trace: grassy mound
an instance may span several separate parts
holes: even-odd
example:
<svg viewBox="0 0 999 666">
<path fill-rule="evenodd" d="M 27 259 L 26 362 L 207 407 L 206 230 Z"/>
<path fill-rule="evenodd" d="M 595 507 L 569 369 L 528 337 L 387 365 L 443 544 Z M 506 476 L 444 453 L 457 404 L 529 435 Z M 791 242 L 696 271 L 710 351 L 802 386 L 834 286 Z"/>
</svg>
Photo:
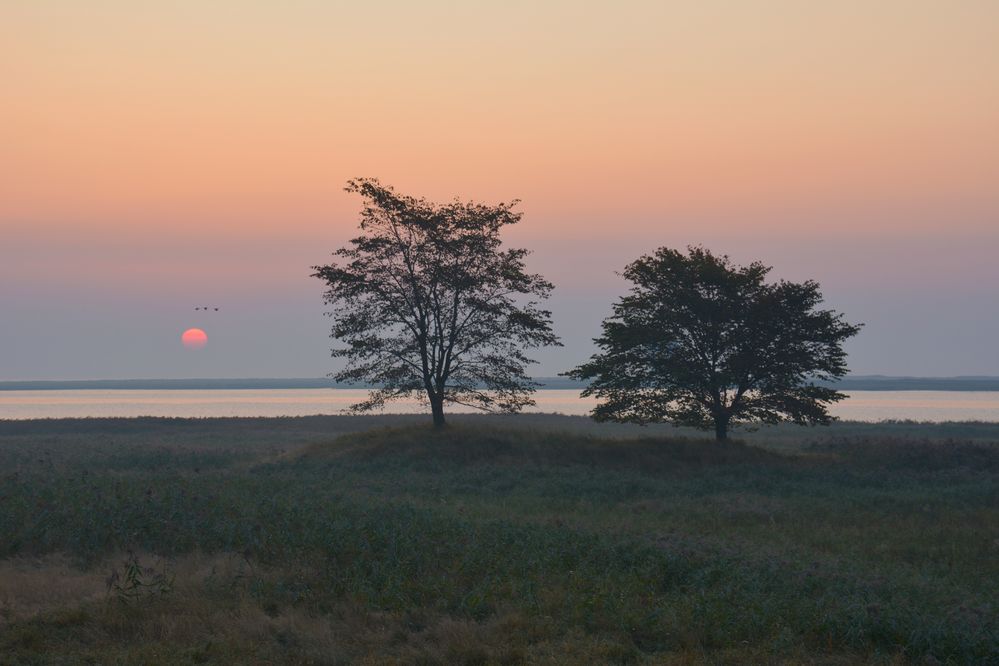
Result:
<svg viewBox="0 0 999 666">
<path fill-rule="evenodd" d="M 507 429 L 460 424 L 437 429 L 427 426 L 378 429 L 344 435 L 332 441 L 311 444 L 294 454 L 299 460 L 342 459 L 362 460 L 395 459 L 409 464 L 432 463 L 464 465 L 482 463 L 506 465 L 589 466 L 611 469 L 630 469 L 655 473 L 683 467 L 698 466 L 775 463 L 790 459 L 785 456 L 737 441 L 718 442 L 706 439 L 649 437 L 630 439 L 609 439 L 568 432 L 540 432 L 518 429 Z"/>
</svg>

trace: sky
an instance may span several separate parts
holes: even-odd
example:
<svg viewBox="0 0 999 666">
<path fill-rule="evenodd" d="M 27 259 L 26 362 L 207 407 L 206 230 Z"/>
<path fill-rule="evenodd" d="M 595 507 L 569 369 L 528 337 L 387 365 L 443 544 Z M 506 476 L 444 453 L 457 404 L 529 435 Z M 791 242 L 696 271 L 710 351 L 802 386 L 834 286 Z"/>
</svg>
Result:
<svg viewBox="0 0 999 666">
<path fill-rule="evenodd" d="M 703 245 L 740 263 L 763 260 L 778 278 L 819 281 L 828 305 L 866 327 L 848 346 L 851 373 L 934 376 L 999 374 L 999 3 L 988 0 L 896 0 L 805 3 L 795 0 L 407 2 L 261 1 L 0 0 L 0 380 L 189 377 L 315 377 L 335 370 L 319 283 L 309 270 L 355 234 L 360 201 L 342 190 L 347 178 L 374 176 L 404 193 L 436 199 L 522 200 L 523 221 L 507 232 L 508 243 L 533 249 L 528 265 L 557 284 L 549 305 L 565 347 L 536 353 L 535 375 L 556 375 L 589 357 L 601 321 L 627 286 L 614 272 L 659 246 Z M 203 327 L 210 339 L 204 350 L 186 350 L 179 339 L 188 327 Z"/>
</svg>

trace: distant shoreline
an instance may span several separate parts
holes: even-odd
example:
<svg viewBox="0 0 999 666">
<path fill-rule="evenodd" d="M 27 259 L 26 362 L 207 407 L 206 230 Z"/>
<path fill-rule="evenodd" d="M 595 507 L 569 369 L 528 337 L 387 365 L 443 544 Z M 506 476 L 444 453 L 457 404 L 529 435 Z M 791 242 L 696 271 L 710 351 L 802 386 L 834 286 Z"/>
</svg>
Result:
<svg viewBox="0 0 999 666">
<path fill-rule="evenodd" d="M 210 390 L 321 389 L 371 389 L 371 385 L 350 385 L 338 384 L 328 378 L 249 378 L 245 379 L 129 379 L 0 381 L 0 391 L 89 390 Z M 943 377 L 916 377 L 852 376 L 834 384 L 825 384 L 841 390 L 888 391 L 924 390 L 933 391 L 999 391 L 999 377 L 973 376 Z M 543 389 L 581 389 L 585 384 L 561 377 L 540 377 L 535 379 Z"/>
</svg>

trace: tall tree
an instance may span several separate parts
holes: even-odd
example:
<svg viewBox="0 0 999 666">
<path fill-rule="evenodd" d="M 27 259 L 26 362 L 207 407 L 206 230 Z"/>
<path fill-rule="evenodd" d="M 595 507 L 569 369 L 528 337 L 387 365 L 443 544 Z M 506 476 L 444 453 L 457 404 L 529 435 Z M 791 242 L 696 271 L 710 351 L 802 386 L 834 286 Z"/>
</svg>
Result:
<svg viewBox="0 0 999 666">
<path fill-rule="evenodd" d="M 531 360 L 524 353 L 532 348 L 561 344 L 552 329 L 550 312 L 540 308 L 539 301 L 548 297 L 554 286 L 539 275 L 526 272 L 527 249 L 502 249 L 499 231 L 521 219 L 515 201 L 492 206 L 462 201 L 439 204 L 400 194 L 375 179 L 349 180 L 346 190 L 364 198 L 359 235 L 334 253 L 336 263 L 313 267 L 315 276 L 326 283 L 325 302 L 334 321 L 331 336 L 344 345 L 332 348 L 332 356 L 347 359 L 345 368 L 333 376 L 339 382 L 377 384 L 366 400 L 352 406 L 353 411 L 364 411 L 383 406 L 387 401 L 417 394 L 429 401 L 435 426 L 445 425 L 444 404 L 459 404 L 488 411 L 515 412 L 534 403 L 531 396 L 537 385 L 524 372 Z"/>
<path fill-rule="evenodd" d="M 817 309 L 823 300 L 816 281 L 766 283 L 765 278 L 771 269 L 758 262 L 743 267 L 734 265 L 727 256 L 716 256 L 706 249 L 691 246 L 686 254 L 665 247 L 628 265 L 622 275 L 633 284 L 629 294 L 615 304 L 612 316 L 603 322 L 603 335 L 595 340 L 602 351 L 567 374 L 579 380 L 592 380 L 582 395 L 598 397 L 599 402 L 592 415 L 599 421 L 664 422 L 714 430 L 718 440 L 726 439 L 731 425 L 791 421 L 798 424 L 828 424 L 831 420 L 826 406 L 846 396 L 814 382 L 835 380 L 846 374 L 846 356 L 841 344 L 860 330 L 831 310 Z"/>
</svg>

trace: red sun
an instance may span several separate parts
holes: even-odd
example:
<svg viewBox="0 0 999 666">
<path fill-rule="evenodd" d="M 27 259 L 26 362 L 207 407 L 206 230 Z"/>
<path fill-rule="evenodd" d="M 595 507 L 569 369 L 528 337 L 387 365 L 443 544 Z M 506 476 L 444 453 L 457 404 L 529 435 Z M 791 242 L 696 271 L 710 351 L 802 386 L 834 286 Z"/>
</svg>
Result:
<svg viewBox="0 0 999 666">
<path fill-rule="evenodd" d="M 206 333 L 202 330 L 198 328 L 191 328 L 183 332 L 181 337 L 182 343 L 185 348 L 195 350 L 203 348 L 207 343 L 208 338 Z"/>
</svg>

